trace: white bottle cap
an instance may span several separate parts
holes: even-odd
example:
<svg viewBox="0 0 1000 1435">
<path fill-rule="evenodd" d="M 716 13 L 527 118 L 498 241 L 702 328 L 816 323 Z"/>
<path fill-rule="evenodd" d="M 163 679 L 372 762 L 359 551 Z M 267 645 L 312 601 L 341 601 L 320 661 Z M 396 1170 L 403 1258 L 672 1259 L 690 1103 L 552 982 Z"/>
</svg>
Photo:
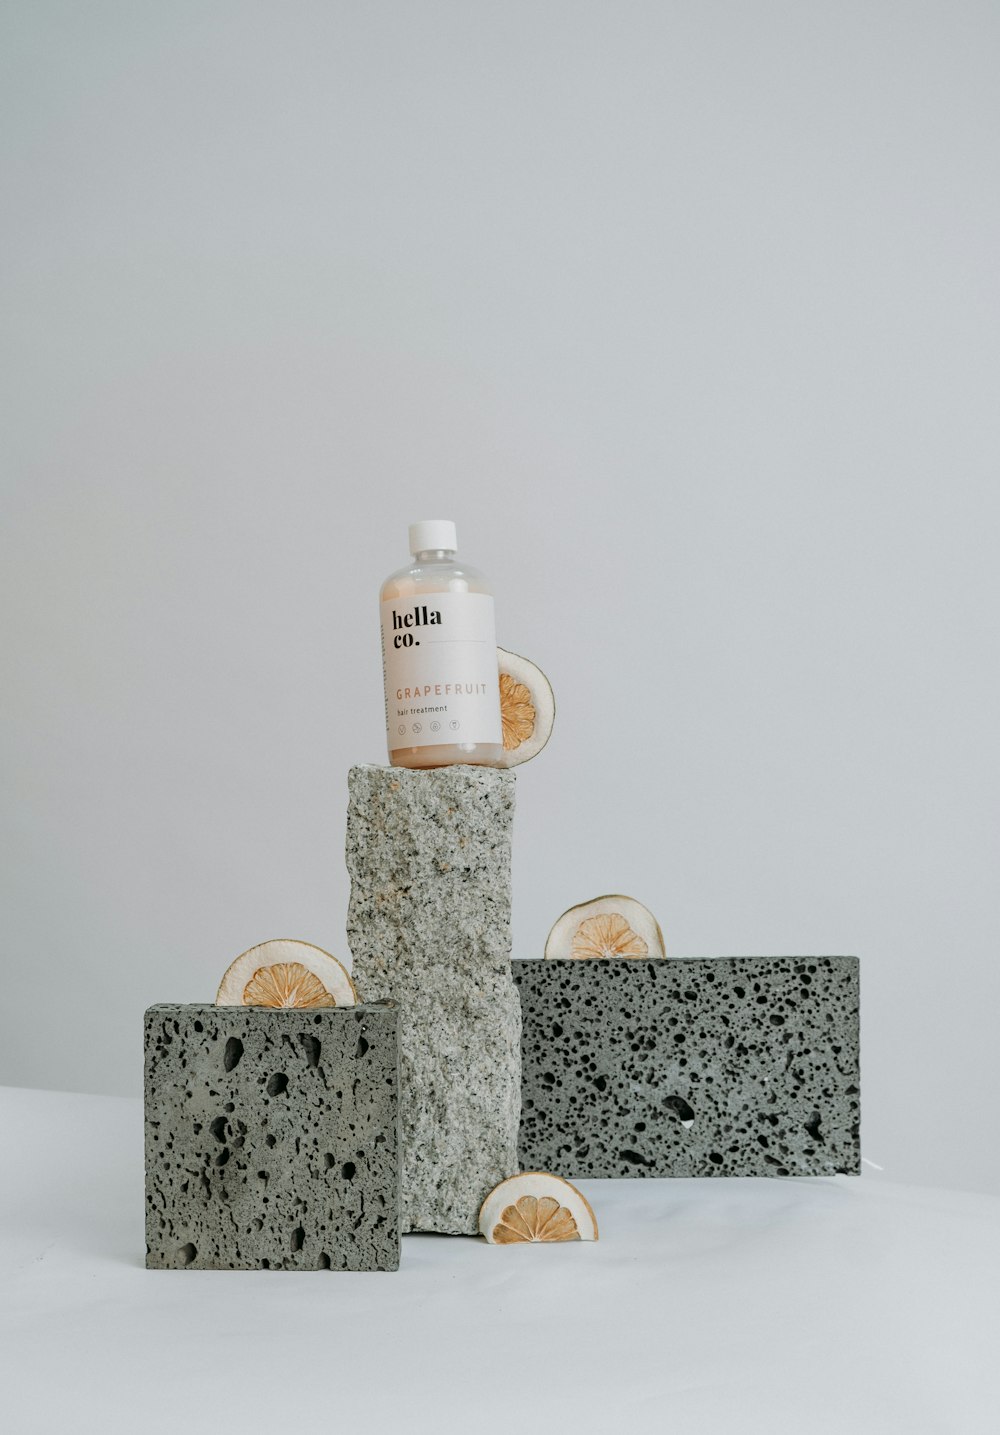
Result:
<svg viewBox="0 0 1000 1435">
<path fill-rule="evenodd" d="M 457 547 L 456 524 L 449 520 L 436 519 L 419 521 L 409 526 L 409 548 L 412 555 L 429 550 L 440 550 L 455 551 Z"/>
</svg>

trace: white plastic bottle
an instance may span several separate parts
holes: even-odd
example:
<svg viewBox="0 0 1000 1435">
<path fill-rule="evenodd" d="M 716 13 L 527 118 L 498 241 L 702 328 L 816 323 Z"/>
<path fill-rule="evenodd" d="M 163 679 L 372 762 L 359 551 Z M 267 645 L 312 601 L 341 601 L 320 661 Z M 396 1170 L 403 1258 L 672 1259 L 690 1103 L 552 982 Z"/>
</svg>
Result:
<svg viewBox="0 0 1000 1435">
<path fill-rule="evenodd" d="M 380 601 L 388 751 L 391 765 L 412 768 L 430 768 L 456 764 L 504 766 L 493 596 L 482 573 L 456 561 L 456 524 L 447 520 L 426 520 L 409 525 L 412 565 L 391 575 L 382 586 Z"/>
</svg>

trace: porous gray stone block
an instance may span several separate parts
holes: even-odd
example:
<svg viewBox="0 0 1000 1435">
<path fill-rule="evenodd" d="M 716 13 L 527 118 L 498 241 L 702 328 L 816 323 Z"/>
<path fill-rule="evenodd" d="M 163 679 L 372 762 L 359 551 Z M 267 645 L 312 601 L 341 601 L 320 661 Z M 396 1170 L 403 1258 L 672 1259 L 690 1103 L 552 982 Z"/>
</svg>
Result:
<svg viewBox="0 0 1000 1435">
<path fill-rule="evenodd" d="M 856 1174 L 860 1171 L 859 964 L 855 957 L 778 957 L 774 958 L 527 960 L 512 963 L 523 1011 L 520 1159 L 523 1169 L 547 1169 L 568 1178 L 663 1176 L 768 1176 Z"/>
<path fill-rule="evenodd" d="M 283 1009 L 164 1004 L 150 1007 L 145 1014 L 145 1135 L 147 1264 L 150 1268 L 396 1270 L 399 1262 L 398 1081 L 398 1013 L 391 1004 L 347 1008 Z"/>
<path fill-rule="evenodd" d="M 512 771 L 466 766 L 419 771 L 363 764 L 350 769 L 346 860 L 352 883 L 347 926 L 354 978 L 366 1001 L 390 996 L 400 1007 L 401 1133 L 403 1230 L 474 1234 L 480 1203 L 492 1186 L 515 1171 L 520 1102 L 520 1007 L 510 968 L 510 866 L 515 777 Z"/>
</svg>

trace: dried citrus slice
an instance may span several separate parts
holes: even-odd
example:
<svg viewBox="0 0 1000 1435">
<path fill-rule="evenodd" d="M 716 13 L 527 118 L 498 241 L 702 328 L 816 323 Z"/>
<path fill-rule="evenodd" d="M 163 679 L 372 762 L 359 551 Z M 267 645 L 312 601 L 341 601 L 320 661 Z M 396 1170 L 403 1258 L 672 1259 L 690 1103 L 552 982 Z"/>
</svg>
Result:
<svg viewBox="0 0 1000 1435">
<path fill-rule="evenodd" d="M 635 899 L 617 893 L 596 898 L 568 909 L 552 927 L 545 945 L 544 956 L 551 959 L 566 958 L 581 959 L 665 957 L 663 934 L 650 910 Z"/>
<path fill-rule="evenodd" d="M 546 1172 L 528 1172 L 513 1176 L 499 1183 L 486 1197 L 479 1214 L 479 1231 L 490 1244 L 577 1241 L 596 1241 L 598 1237 L 597 1223 L 592 1208 L 579 1190 L 563 1178 Z"/>
<path fill-rule="evenodd" d="M 554 695 L 549 681 L 535 664 L 516 654 L 498 647 L 501 716 L 505 767 L 518 765 L 537 755 L 548 741 L 554 723 L 555 707 Z"/>
<path fill-rule="evenodd" d="M 218 989 L 216 1005 L 234 1005 L 291 1008 L 306 1008 L 356 1005 L 358 997 L 350 975 L 336 958 L 310 943 L 281 939 L 264 942 L 241 954 L 228 968 Z"/>
</svg>

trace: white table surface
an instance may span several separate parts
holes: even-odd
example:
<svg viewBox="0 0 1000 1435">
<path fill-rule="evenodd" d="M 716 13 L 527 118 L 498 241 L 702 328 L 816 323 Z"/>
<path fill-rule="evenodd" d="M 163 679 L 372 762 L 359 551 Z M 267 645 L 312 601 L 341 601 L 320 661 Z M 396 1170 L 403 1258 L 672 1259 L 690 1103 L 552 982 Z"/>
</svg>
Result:
<svg viewBox="0 0 1000 1435">
<path fill-rule="evenodd" d="M 1000 1199 L 861 1179 L 581 1181 L 600 1221 L 599 1243 L 503 1248 L 472 1238 L 407 1236 L 398 1274 L 151 1272 L 144 1270 L 142 1116 L 139 1101 L 0 1088 L 0 1429 L 3 1435 L 192 1432 L 382 1435 L 386 1432 L 684 1432 L 1000 1432 Z"/>
</svg>

